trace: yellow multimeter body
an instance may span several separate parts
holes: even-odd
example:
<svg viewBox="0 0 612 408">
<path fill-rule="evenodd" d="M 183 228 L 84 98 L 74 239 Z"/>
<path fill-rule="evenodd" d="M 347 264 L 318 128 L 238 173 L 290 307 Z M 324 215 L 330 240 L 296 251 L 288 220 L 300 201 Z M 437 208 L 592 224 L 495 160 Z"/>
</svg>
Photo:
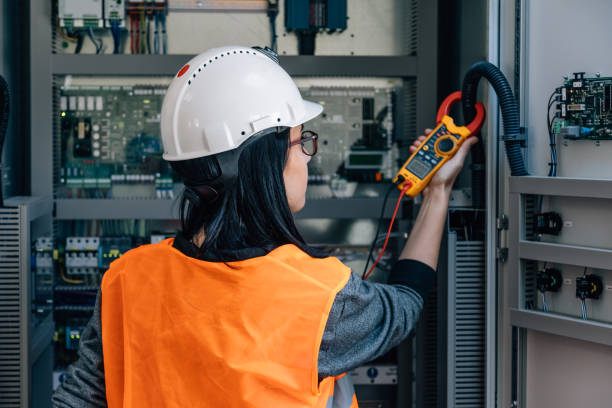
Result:
<svg viewBox="0 0 612 408">
<path fill-rule="evenodd" d="M 455 125 L 453 118 L 447 115 L 451 105 L 461 99 L 461 92 L 455 92 L 445 99 L 438 112 L 438 125 L 426 138 L 418 148 L 402 166 L 393 181 L 403 180 L 397 185 L 398 189 L 403 190 L 407 182 L 412 183 L 405 193 L 408 197 L 415 197 L 427 186 L 439 168 L 452 158 L 464 141 L 473 134 L 478 132 L 484 119 L 484 106 L 480 103 L 476 104 L 477 116 L 469 126 L 459 126 Z"/>
</svg>

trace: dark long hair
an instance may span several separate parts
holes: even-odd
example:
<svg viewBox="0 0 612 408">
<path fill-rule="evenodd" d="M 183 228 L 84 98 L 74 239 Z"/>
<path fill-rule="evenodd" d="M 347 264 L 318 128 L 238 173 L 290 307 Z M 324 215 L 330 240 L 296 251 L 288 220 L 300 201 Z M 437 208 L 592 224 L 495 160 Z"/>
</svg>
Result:
<svg viewBox="0 0 612 408">
<path fill-rule="evenodd" d="M 288 204 L 284 183 L 283 172 L 287 158 L 289 139 L 289 127 L 277 131 L 264 131 L 264 135 L 256 136 L 243 148 L 238 161 L 238 176 L 232 185 L 221 190 L 217 198 L 211 201 L 200 196 L 194 199 L 192 191 L 186 191 L 181 198 L 180 207 L 180 217 L 183 237 L 189 241 L 203 229 L 206 238 L 200 248 L 201 253 L 220 251 L 224 252 L 249 248 L 261 248 L 269 251 L 283 244 L 293 244 L 313 256 L 320 257 L 325 256 L 322 252 L 307 245 L 297 229 Z M 221 173 L 218 161 L 215 155 L 182 161 L 170 162 L 171 166 L 184 180 L 188 180 L 192 183 L 204 184 L 218 177 Z"/>
</svg>

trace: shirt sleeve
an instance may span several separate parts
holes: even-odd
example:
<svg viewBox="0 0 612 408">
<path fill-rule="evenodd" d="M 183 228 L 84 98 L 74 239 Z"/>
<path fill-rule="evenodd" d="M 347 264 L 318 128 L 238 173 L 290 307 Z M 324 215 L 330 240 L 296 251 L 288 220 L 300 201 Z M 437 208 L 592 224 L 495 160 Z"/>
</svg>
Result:
<svg viewBox="0 0 612 408">
<path fill-rule="evenodd" d="M 353 272 L 345 287 L 337 294 L 331 309 L 323 336 L 318 357 L 318 371 L 320 377 L 336 376 L 362 365 L 379 357 L 397 345 L 408 336 L 417 323 L 429 291 L 434 287 L 435 271 L 427 265 L 415 260 L 400 260 L 394 266 L 389 279 L 389 284 L 374 283 L 362 280 L 360 276 Z"/>
<path fill-rule="evenodd" d="M 92 408 L 107 407 L 102 349 L 101 330 L 101 292 L 98 291 L 93 314 L 90 320 L 82 332 L 78 352 L 78 360 L 68 367 L 66 379 L 55 392 L 52 398 L 52 408 Z"/>
</svg>

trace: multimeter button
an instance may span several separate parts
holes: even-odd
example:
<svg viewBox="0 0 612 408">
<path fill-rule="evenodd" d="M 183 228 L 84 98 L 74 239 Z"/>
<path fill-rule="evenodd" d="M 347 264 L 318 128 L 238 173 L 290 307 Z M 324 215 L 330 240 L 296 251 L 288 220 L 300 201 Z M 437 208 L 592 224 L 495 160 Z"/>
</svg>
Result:
<svg viewBox="0 0 612 408">
<path fill-rule="evenodd" d="M 443 153 L 447 153 L 453 150 L 455 146 L 455 144 L 450 138 L 446 138 L 441 140 L 438 142 L 438 150 Z"/>
</svg>

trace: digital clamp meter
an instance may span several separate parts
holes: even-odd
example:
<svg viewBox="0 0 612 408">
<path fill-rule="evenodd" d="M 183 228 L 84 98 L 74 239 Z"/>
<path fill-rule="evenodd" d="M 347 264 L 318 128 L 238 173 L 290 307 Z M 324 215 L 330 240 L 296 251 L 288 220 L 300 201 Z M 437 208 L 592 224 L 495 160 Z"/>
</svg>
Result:
<svg viewBox="0 0 612 408">
<path fill-rule="evenodd" d="M 456 126 L 452 117 L 448 116 L 450 107 L 461 100 L 461 92 L 457 91 L 447 97 L 440 106 L 436 118 L 437 126 L 403 165 L 394 179 L 396 183 L 400 180 L 403 181 L 396 186 L 403 191 L 407 181 L 411 184 L 404 194 L 413 198 L 424 189 L 441 166 L 451 159 L 466 139 L 479 131 L 484 121 L 485 113 L 483 104 L 479 102 L 475 105 L 476 117 L 468 126 Z"/>
</svg>

